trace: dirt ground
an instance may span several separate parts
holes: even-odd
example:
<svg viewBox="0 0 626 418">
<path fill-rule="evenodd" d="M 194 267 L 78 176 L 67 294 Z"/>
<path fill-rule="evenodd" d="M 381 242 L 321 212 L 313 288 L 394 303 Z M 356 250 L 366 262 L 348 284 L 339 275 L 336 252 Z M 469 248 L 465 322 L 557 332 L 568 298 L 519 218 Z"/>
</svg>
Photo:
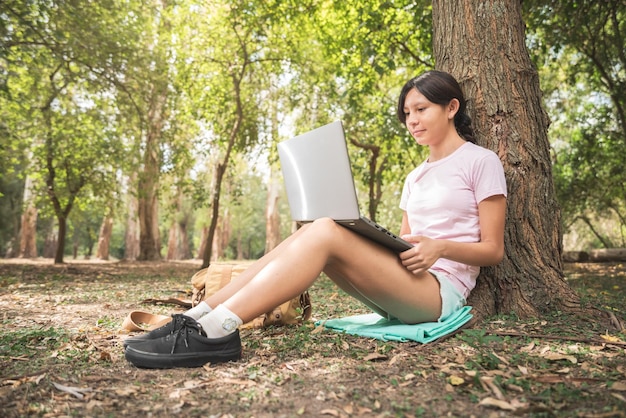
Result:
<svg viewBox="0 0 626 418">
<path fill-rule="evenodd" d="M 144 370 L 133 367 L 123 357 L 121 322 L 132 309 L 166 314 L 182 311 L 174 305 L 140 303 L 149 298 L 185 297 L 199 263 L 141 263 L 71 262 L 57 267 L 48 260 L 1 260 L 0 273 L 0 415 L 8 417 L 120 416 L 289 417 L 362 417 L 488 417 L 521 416 L 624 417 L 626 409 L 626 333 L 559 315 L 522 322 L 513 315 L 500 317 L 429 344 L 387 342 L 335 333 L 315 326 L 315 320 L 365 313 L 363 308 L 336 290 L 327 279 L 321 278 L 310 291 L 313 303 L 313 319 L 302 325 L 242 331 L 243 357 L 240 361 L 194 369 Z M 626 267 L 620 264 L 568 264 L 567 279 L 579 292 L 584 303 L 597 305 L 626 320 Z"/>
</svg>

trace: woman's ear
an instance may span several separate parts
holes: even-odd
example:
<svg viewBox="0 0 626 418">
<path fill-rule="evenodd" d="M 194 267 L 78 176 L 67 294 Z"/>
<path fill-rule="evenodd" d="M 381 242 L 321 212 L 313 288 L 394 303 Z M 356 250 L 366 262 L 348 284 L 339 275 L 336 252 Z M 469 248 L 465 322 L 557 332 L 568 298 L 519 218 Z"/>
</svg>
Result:
<svg viewBox="0 0 626 418">
<path fill-rule="evenodd" d="M 460 107 L 460 103 L 458 99 L 454 98 L 447 104 L 448 116 L 449 119 L 453 119 L 458 111 Z"/>
</svg>

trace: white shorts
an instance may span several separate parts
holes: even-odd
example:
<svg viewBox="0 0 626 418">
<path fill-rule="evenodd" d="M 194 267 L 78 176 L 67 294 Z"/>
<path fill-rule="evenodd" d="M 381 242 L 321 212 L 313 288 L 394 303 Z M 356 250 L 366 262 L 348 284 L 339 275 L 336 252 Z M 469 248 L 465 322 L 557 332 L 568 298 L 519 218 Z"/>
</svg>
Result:
<svg viewBox="0 0 626 418">
<path fill-rule="evenodd" d="M 438 321 L 441 322 L 448 318 L 452 314 L 463 307 L 466 303 L 464 296 L 459 291 L 450 281 L 445 273 L 438 271 L 428 270 L 439 281 L 440 287 L 440 292 L 442 303 L 442 310 Z"/>
</svg>

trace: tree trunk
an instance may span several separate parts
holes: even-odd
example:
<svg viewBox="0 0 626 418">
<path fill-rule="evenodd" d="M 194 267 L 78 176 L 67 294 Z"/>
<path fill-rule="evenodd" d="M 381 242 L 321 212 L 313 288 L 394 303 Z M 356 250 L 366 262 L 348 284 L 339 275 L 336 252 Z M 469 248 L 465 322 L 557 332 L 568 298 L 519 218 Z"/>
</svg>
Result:
<svg viewBox="0 0 626 418">
<path fill-rule="evenodd" d="M 129 193 L 127 203 L 127 216 L 125 236 L 125 242 L 124 259 L 132 261 L 137 259 L 139 255 L 139 242 L 138 219 L 138 199 L 133 195 Z M 130 181 L 131 184 L 135 184 L 136 175 L 132 173 Z"/>
<path fill-rule="evenodd" d="M 167 260 L 182 260 L 190 258 L 190 251 L 186 227 L 186 224 L 175 220 L 171 224 L 169 232 L 168 243 Z"/>
<path fill-rule="evenodd" d="M 164 121 L 164 116 L 166 97 L 166 87 L 154 93 L 148 114 L 148 127 L 146 137 L 145 151 L 143 159 L 143 172 L 139 175 L 138 191 L 140 234 L 139 244 L 140 248 L 138 260 L 161 260 L 158 218 L 158 193 L 160 162 L 160 142 Z"/>
<path fill-rule="evenodd" d="M 112 233 L 113 225 L 113 220 L 111 216 L 105 216 L 102 223 L 99 233 L 98 244 L 96 254 L 96 258 L 103 260 L 109 260 L 110 242 Z"/>
<path fill-rule="evenodd" d="M 218 163 L 215 170 L 215 176 L 212 191 L 211 219 L 207 234 L 205 247 L 204 247 L 202 268 L 208 267 L 213 259 L 213 245 L 218 222 L 222 182 L 227 166 L 228 160 L 226 157 L 223 163 Z"/>
<path fill-rule="evenodd" d="M 32 179 L 28 176 L 25 181 L 24 196 L 24 211 L 21 217 L 20 241 L 19 258 L 37 258 L 36 237 L 36 228 L 38 212 L 33 202 Z"/>
<path fill-rule="evenodd" d="M 168 239 L 166 260 L 177 260 L 179 256 L 178 249 L 178 244 L 180 236 L 179 231 L 179 225 L 177 221 L 173 220 L 170 225 Z"/>
<path fill-rule="evenodd" d="M 267 253 L 274 249 L 281 242 L 280 229 L 280 220 L 279 201 L 280 181 L 277 177 L 275 170 L 272 168 L 270 176 L 270 181 L 268 187 L 268 193 L 266 209 L 266 230 L 265 253 Z"/>
<path fill-rule="evenodd" d="M 58 232 L 56 249 L 54 259 L 54 264 L 64 264 L 64 257 L 65 243 L 67 232 L 67 218 L 63 216 L 57 216 L 58 226 Z"/>
<path fill-rule="evenodd" d="M 223 257 L 223 246 L 222 239 L 223 241 L 222 225 L 218 223 L 216 227 L 214 235 L 213 234 L 212 249 L 211 262 L 215 262 L 219 260 L 219 259 Z"/>
<path fill-rule="evenodd" d="M 57 250 L 58 242 L 58 232 L 54 230 L 54 225 L 51 225 L 47 231 L 45 237 L 43 250 L 43 254 L 42 254 L 44 258 L 54 258 Z"/>
<path fill-rule="evenodd" d="M 197 259 L 201 259 L 202 260 L 205 253 L 207 251 L 206 248 L 208 240 L 208 234 L 209 230 L 207 226 L 203 226 L 201 233 L 200 241 L 200 245 L 198 250 Z"/>
<path fill-rule="evenodd" d="M 478 143 L 498 153 L 504 166 L 508 187 L 508 202 L 505 237 L 506 252 L 505 259 L 497 266 L 483 269 L 469 302 L 475 309 L 478 318 L 488 315 L 514 312 L 521 317 L 535 317 L 550 311 L 581 312 L 579 298 L 564 280 L 561 258 L 560 214 L 554 188 L 547 132 L 549 121 L 542 105 L 538 74 L 531 61 L 525 45 L 524 27 L 519 0 L 485 1 L 481 0 L 447 1 L 433 0 L 434 51 L 436 68 L 454 74 L 464 90 Z"/>
<path fill-rule="evenodd" d="M 219 243 L 217 247 L 216 246 L 218 257 L 223 258 L 229 245 L 231 239 L 232 233 L 232 217 L 228 207 L 220 217 L 220 222 L 221 226 L 218 231 L 219 237 Z"/>
<path fill-rule="evenodd" d="M 213 244 L 219 218 L 219 214 L 221 194 L 223 180 L 230 160 L 230 156 L 236 140 L 243 118 L 241 108 L 239 95 L 237 93 L 238 113 L 237 118 L 230 133 L 224 157 L 222 161 L 217 163 L 215 171 L 215 175 L 212 188 L 211 199 L 211 219 L 206 238 L 206 244 L 204 247 L 202 268 L 208 267 L 213 258 L 212 254 L 213 250 Z"/>
<path fill-rule="evenodd" d="M 182 260 L 191 258 L 187 232 L 187 226 L 190 216 L 185 210 L 183 202 L 183 192 L 181 187 L 178 187 L 175 199 L 176 212 L 170 226 L 167 249 L 167 260 Z"/>
</svg>

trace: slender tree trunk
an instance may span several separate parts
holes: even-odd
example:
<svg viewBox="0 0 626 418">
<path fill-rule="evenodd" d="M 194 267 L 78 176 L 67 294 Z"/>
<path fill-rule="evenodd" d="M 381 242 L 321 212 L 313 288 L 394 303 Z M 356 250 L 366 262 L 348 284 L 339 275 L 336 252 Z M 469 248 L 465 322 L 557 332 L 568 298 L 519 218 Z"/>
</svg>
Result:
<svg viewBox="0 0 626 418">
<path fill-rule="evenodd" d="M 47 231 L 45 237 L 43 250 L 42 254 L 44 258 L 54 258 L 57 250 L 58 242 L 58 230 L 55 230 L 55 225 L 51 225 Z"/>
<path fill-rule="evenodd" d="M 167 260 L 182 260 L 190 258 L 190 252 L 186 227 L 186 224 L 177 221 L 173 221 L 170 227 L 168 241 L 168 245 Z"/>
<path fill-rule="evenodd" d="M 223 256 L 223 252 L 222 237 L 223 239 L 222 231 L 222 227 L 219 223 L 216 227 L 212 243 L 212 249 L 211 262 L 215 262 L 219 260 Z"/>
<path fill-rule="evenodd" d="M 206 251 L 207 251 L 206 248 L 208 240 L 208 227 L 204 226 L 201 231 L 200 244 L 198 251 L 197 258 L 199 259 L 203 259 L 203 257 Z"/>
<path fill-rule="evenodd" d="M 38 212 L 33 202 L 34 197 L 32 189 L 33 186 L 31 177 L 27 177 L 25 182 L 24 195 L 24 210 L 21 219 L 20 237 L 19 258 L 37 258 L 36 237 L 36 228 Z"/>
<path fill-rule="evenodd" d="M 138 200 L 133 194 L 129 194 L 127 198 L 127 215 L 125 237 L 125 242 L 124 259 L 127 260 L 132 261 L 137 259 L 139 255 L 139 239 L 138 216 Z M 130 184 L 135 184 L 136 178 L 136 174 L 131 174 Z"/>
<path fill-rule="evenodd" d="M 181 260 L 189 258 L 191 255 L 188 241 L 187 230 L 187 226 L 190 216 L 185 209 L 183 202 L 183 190 L 178 186 L 175 198 L 176 212 L 170 226 L 167 249 L 167 260 Z"/>
<path fill-rule="evenodd" d="M 237 94 L 238 114 L 233 127 L 229 135 L 226 151 L 222 161 L 217 163 L 215 173 L 211 196 L 211 221 L 208 230 L 203 255 L 203 262 L 202 267 L 208 267 L 212 259 L 213 245 L 216 229 L 218 224 L 222 184 L 230 160 L 230 156 L 236 140 L 243 118 L 239 94 Z M 237 87 L 237 92 L 239 91 Z"/>
<path fill-rule="evenodd" d="M 241 229 L 238 233 L 236 246 L 237 252 L 236 259 L 239 260 L 248 259 L 250 251 L 248 246 L 248 250 L 248 255 L 244 249 L 243 240 Z"/>
<path fill-rule="evenodd" d="M 561 262 L 561 245 L 560 214 L 553 183 L 547 131 L 549 122 L 542 105 L 538 76 L 525 47 L 524 27 L 519 0 L 475 0 L 453 1 L 433 0 L 434 53 L 437 68 L 451 73 L 458 79 L 465 93 L 479 144 L 497 152 L 504 165 L 508 186 L 508 205 L 505 237 L 506 253 L 504 261 L 497 266 L 483 269 L 470 301 L 479 316 L 514 312 L 521 317 L 534 317 L 550 311 L 580 312 L 579 298 L 565 282 Z"/>
<path fill-rule="evenodd" d="M 211 207 L 211 220 L 207 231 L 206 244 L 204 250 L 202 267 L 208 267 L 213 259 L 213 245 L 215 237 L 215 232 L 217 228 L 219 213 L 219 208 L 222 182 L 226 168 L 227 160 L 223 163 L 218 163 L 216 167 L 212 192 Z"/>
<path fill-rule="evenodd" d="M 112 233 L 113 225 L 113 218 L 110 216 L 105 216 L 101 225 L 99 233 L 98 244 L 96 252 L 96 258 L 103 260 L 109 260 L 110 242 Z"/>
<path fill-rule="evenodd" d="M 178 251 L 179 233 L 179 226 L 177 221 L 173 220 L 170 225 L 168 238 L 167 251 L 166 260 L 174 260 L 178 259 L 179 255 Z"/>
<path fill-rule="evenodd" d="M 232 236 L 232 219 L 229 208 L 226 208 L 223 213 L 220 217 L 220 222 L 221 226 L 217 234 L 219 236 L 219 240 L 218 244 L 216 248 L 217 250 L 218 258 L 222 258 L 224 257 Z"/>
<path fill-rule="evenodd" d="M 179 246 L 180 252 L 180 259 L 184 259 L 183 260 L 192 258 L 190 245 L 189 244 L 189 239 L 187 225 L 189 224 L 185 222 L 184 224 L 180 224 L 180 242 Z"/>
<path fill-rule="evenodd" d="M 273 167 L 270 176 L 270 181 L 268 187 L 268 194 L 266 208 L 266 230 L 265 253 L 267 253 L 274 249 L 281 242 L 280 229 L 280 220 L 279 201 L 280 197 L 279 193 L 280 189 L 280 182 Z"/>
<path fill-rule="evenodd" d="M 139 177 L 139 187 L 138 191 L 140 234 L 140 248 L 138 260 L 161 260 L 158 215 L 158 194 L 160 163 L 160 142 L 164 121 L 164 114 L 166 98 L 166 88 L 162 87 L 161 91 L 154 92 L 148 115 L 148 131 L 146 137 L 145 151 L 143 160 L 144 168 Z"/>
<path fill-rule="evenodd" d="M 368 217 L 375 222 L 377 221 L 377 211 L 382 195 L 382 179 L 381 174 L 385 168 L 385 159 L 381 162 L 379 161 L 380 155 L 380 146 L 365 143 L 357 141 L 355 137 L 351 136 L 350 141 L 353 145 L 366 151 L 369 156 L 368 167 Z"/>
</svg>

